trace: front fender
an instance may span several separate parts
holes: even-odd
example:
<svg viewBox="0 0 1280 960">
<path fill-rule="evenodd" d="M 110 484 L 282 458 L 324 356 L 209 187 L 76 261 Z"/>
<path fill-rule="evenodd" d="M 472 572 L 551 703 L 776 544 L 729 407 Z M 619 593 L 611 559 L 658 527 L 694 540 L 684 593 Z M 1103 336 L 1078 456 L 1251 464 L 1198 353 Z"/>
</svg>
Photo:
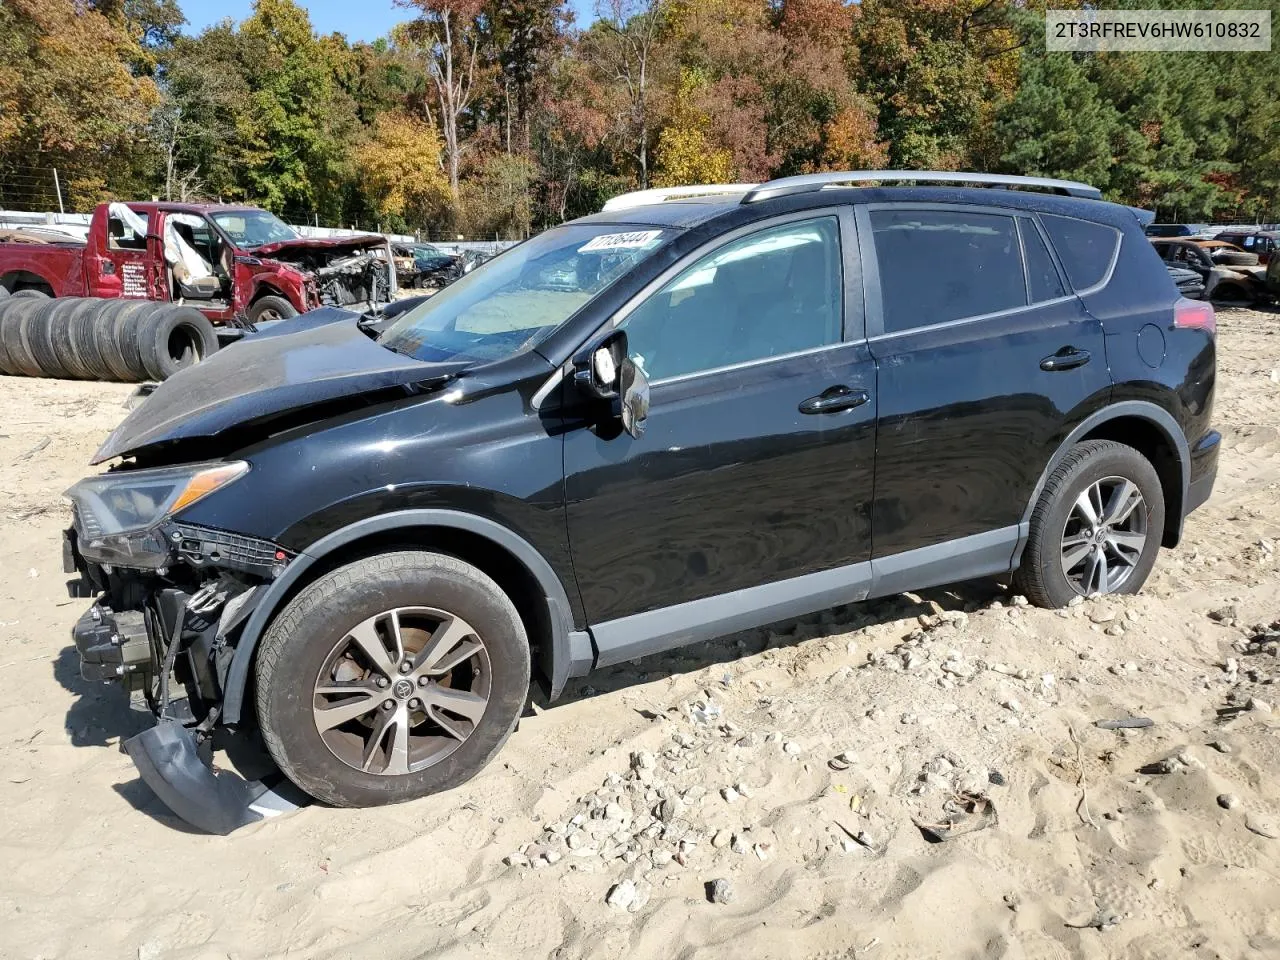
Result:
<svg viewBox="0 0 1280 960">
<path fill-rule="evenodd" d="M 366 537 L 390 531 L 429 527 L 450 528 L 482 536 L 511 554 L 537 582 L 545 598 L 551 635 L 542 665 L 552 700 L 559 695 L 569 677 L 585 674 L 594 663 L 594 650 L 588 633 L 573 630 L 573 616 L 566 590 L 549 563 L 529 542 L 496 521 L 465 512 L 443 509 L 410 509 L 369 517 L 331 532 L 301 552 L 259 598 L 240 635 L 224 683 L 222 722 L 234 726 L 242 717 L 244 696 L 257 646 L 265 630 L 292 590 L 318 561 L 345 546 Z"/>
</svg>

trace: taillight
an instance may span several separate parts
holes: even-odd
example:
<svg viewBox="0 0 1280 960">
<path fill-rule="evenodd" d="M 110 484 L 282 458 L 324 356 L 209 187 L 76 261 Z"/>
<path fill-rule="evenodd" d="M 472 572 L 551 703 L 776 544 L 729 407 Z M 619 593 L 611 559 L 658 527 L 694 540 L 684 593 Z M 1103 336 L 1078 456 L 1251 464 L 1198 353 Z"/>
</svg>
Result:
<svg viewBox="0 0 1280 960">
<path fill-rule="evenodd" d="M 1181 298 L 1174 304 L 1174 326 L 1178 328 L 1197 329 L 1205 330 L 1211 334 L 1216 334 L 1216 316 L 1213 308 L 1209 303 Z"/>
</svg>

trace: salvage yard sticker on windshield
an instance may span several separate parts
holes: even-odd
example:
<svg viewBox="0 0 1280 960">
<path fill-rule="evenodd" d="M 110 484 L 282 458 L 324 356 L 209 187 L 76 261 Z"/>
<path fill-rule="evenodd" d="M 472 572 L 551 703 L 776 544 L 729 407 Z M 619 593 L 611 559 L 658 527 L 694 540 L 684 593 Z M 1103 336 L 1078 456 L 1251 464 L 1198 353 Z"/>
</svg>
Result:
<svg viewBox="0 0 1280 960">
<path fill-rule="evenodd" d="M 583 253 L 595 251 L 643 248 L 652 245 L 662 234 L 662 230 L 651 230 L 599 235 L 578 249 L 578 253 Z"/>
</svg>

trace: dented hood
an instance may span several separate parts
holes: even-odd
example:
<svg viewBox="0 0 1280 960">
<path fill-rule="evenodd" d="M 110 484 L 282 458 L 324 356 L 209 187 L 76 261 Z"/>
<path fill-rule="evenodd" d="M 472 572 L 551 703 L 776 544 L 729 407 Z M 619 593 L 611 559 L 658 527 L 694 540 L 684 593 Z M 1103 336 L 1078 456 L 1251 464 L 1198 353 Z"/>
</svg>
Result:
<svg viewBox="0 0 1280 960">
<path fill-rule="evenodd" d="M 374 234 L 362 234 L 352 236 L 328 238 L 304 238 L 274 242 L 251 248 L 248 252 L 255 256 L 273 256 L 282 252 L 306 250 L 325 250 L 337 252 L 347 250 L 371 249 L 384 247 L 387 242 L 383 236 Z"/>
<path fill-rule="evenodd" d="M 307 316 L 317 322 L 295 331 L 246 338 L 163 382 L 106 440 L 90 462 L 96 464 L 171 441 L 212 436 L 230 428 L 268 420 L 290 412 L 376 390 L 412 384 L 431 385 L 446 381 L 472 362 L 425 363 L 393 352 L 376 343 L 358 327 L 358 316 L 345 311 L 321 310 Z"/>
</svg>

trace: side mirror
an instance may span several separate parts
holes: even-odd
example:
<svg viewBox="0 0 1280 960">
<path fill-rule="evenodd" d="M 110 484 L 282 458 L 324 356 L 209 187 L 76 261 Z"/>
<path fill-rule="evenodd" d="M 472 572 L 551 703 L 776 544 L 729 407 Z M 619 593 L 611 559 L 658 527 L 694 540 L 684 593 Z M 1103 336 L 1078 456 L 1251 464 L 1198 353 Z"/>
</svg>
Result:
<svg viewBox="0 0 1280 960">
<path fill-rule="evenodd" d="M 622 331 L 616 331 L 595 347 L 574 375 L 575 384 L 588 396 L 610 402 L 615 416 L 619 416 L 627 433 L 636 438 L 643 434 L 649 407 L 649 387 L 646 375 L 628 355 L 626 334 Z"/>
<path fill-rule="evenodd" d="M 624 361 L 620 371 L 621 417 L 623 427 L 629 435 L 637 439 L 643 435 L 648 415 L 650 398 L 649 384 L 645 372 L 628 356 Z"/>
</svg>

